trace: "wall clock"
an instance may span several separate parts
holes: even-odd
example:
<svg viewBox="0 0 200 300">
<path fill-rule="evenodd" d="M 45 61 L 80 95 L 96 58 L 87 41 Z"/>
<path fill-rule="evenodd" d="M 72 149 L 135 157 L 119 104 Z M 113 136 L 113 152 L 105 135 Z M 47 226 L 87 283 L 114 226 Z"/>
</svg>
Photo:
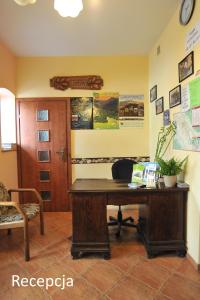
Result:
<svg viewBox="0 0 200 300">
<path fill-rule="evenodd" d="M 192 16 L 194 10 L 195 4 L 195 0 L 183 0 L 181 5 L 179 19 L 181 25 L 187 25 L 190 20 Z"/>
</svg>

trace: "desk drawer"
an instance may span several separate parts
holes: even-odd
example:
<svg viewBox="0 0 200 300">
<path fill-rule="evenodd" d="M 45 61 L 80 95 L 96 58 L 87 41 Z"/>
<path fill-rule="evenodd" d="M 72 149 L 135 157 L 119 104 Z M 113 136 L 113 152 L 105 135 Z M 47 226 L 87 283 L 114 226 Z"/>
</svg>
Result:
<svg viewBox="0 0 200 300">
<path fill-rule="evenodd" d="M 137 204 L 147 204 L 148 202 L 148 196 L 143 194 L 137 193 L 138 194 L 126 193 L 109 193 L 107 196 L 107 205 L 120 205 Z"/>
</svg>

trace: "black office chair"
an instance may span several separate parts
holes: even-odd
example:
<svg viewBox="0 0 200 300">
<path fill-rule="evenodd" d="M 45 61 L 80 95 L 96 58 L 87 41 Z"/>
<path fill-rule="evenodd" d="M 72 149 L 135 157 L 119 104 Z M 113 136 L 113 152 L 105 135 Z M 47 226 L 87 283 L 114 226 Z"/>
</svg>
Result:
<svg viewBox="0 0 200 300">
<path fill-rule="evenodd" d="M 132 175 L 133 169 L 133 165 L 137 163 L 136 162 L 132 160 L 126 159 L 122 159 L 117 161 L 112 165 L 112 175 L 113 179 L 116 179 L 123 180 L 127 181 L 127 184 L 131 182 Z M 117 218 L 110 216 L 109 217 L 110 222 L 107 224 L 110 226 L 118 225 L 118 230 L 116 234 L 117 237 L 121 236 L 120 235 L 121 227 L 123 226 L 132 227 L 136 227 L 136 225 L 134 223 L 134 219 L 131 217 L 130 217 L 123 219 L 121 208 L 121 205 L 119 205 L 119 209 L 118 211 Z"/>
</svg>

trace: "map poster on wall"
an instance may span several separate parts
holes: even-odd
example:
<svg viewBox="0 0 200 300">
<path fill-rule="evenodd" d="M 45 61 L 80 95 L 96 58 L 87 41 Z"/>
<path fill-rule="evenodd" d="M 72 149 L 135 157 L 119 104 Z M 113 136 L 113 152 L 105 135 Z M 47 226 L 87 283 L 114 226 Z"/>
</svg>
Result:
<svg viewBox="0 0 200 300">
<path fill-rule="evenodd" d="M 118 129 L 119 127 L 119 94 L 117 93 L 94 93 L 93 114 L 93 128 L 96 129 Z"/>
<path fill-rule="evenodd" d="M 192 110 L 188 110 L 187 112 L 182 112 L 175 114 L 174 115 L 174 120 L 176 128 L 176 134 L 174 138 L 173 144 L 173 148 L 177 150 L 199 151 L 200 151 L 200 127 L 193 127 L 192 124 Z"/>
<path fill-rule="evenodd" d="M 195 127 L 199 127 L 200 125 L 200 107 L 194 107 L 192 110 L 192 126 Z"/>
<path fill-rule="evenodd" d="M 190 97 L 190 101 L 191 107 L 193 107 L 200 106 L 200 77 L 198 77 L 189 82 Z"/>
<path fill-rule="evenodd" d="M 92 129 L 93 124 L 92 119 L 92 114 L 93 98 L 91 97 L 72 97 L 71 100 L 71 129 Z"/>
<path fill-rule="evenodd" d="M 119 100 L 119 122 L 120 128 L 137 127 L 143 127 L 144 125 L 144 95 L 120 95 Z"/>
<path fill-rule="evenodd" d="M 189 110 L 190 108 L 190 97 L 189 88 L 189 84 L 185 84 L 187 85 L 181 87 L 181 107 L 183 112 L 185 112 Z"/>
</svg>

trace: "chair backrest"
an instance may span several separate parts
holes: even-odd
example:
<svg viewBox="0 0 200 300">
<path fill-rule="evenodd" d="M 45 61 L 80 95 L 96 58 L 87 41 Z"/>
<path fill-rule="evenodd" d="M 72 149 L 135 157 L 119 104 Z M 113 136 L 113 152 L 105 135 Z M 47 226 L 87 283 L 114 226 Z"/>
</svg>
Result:
<svg viewBox="0 0 200 300">
<path fill-rule="evenodd" d="M 133 165 L 137 163 L 136 162 L 132 160 L 126 159 L 122 159 L 117 161 L 112 165 L 112 175 L 113 179 L 119 179 L 126 180 L 130 182 L 131 182 L 132 175 L 133 169 Z"/>
<path fill-rule="evenodd" d="M 10 197 L 6 188 L 3 183 L 0 182 L 0 201 L 9 201 L 10 199 Z"/>
<path fill-rule="evenodd" d="M 0 202 L 9 201 L 10 199 L 10 197 L 6 188 L 3 183 L 0 182 Z M 7 214 L 8 214 L 9 208 L 8 206 L 4 206 L 0 205 L 0 224 L 1 222 L 1 216 Z"/>
</svg>

